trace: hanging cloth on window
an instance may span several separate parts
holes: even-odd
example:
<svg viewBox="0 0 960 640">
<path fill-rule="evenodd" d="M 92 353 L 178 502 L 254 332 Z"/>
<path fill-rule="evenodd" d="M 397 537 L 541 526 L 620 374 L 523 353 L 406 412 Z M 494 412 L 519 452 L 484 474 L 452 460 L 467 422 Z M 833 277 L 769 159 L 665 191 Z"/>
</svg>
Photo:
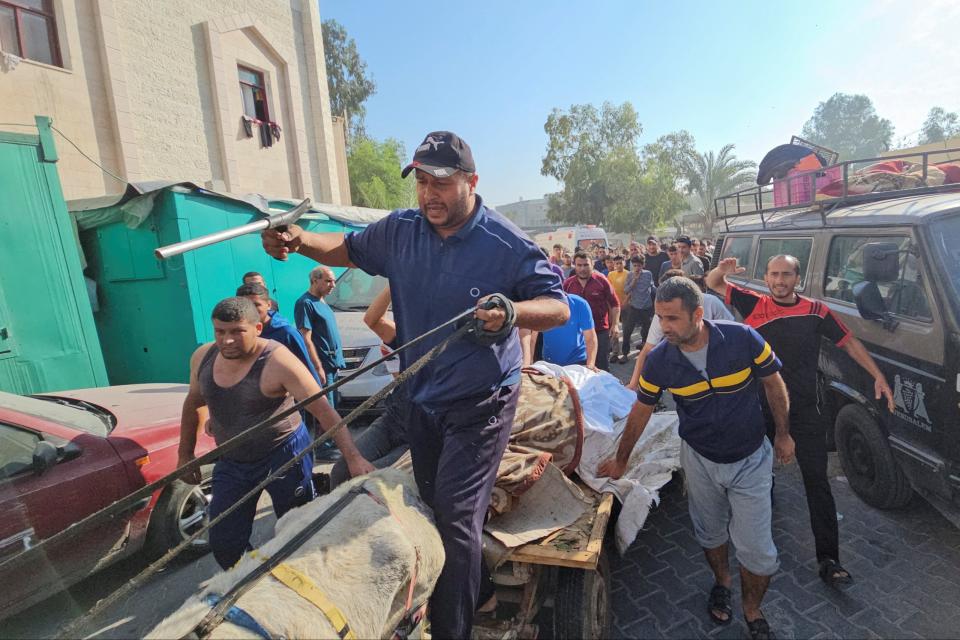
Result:
<svg viewBox="0 0 960 640">
<path fill-rule="evenodd" d="M 268 122 L 262 121 L 260 123 L 260 139 L 262 147 L 271 147 L 273 144 L 273 137 L 270 130 L 270 126 Z"/>
<path fill-rule="evenodd" d="M 244 131 L 246 137 L 249 138 L 253 137 L 253 120 L 244 114 L 241 119 Z"/>
<path fill-rule="evenodd" d="M 275 123 L 270 123 L 270 131 L 275 140 L 279 142 L 281 135 L 281 129 L 279 125 Z"/>
</svg>

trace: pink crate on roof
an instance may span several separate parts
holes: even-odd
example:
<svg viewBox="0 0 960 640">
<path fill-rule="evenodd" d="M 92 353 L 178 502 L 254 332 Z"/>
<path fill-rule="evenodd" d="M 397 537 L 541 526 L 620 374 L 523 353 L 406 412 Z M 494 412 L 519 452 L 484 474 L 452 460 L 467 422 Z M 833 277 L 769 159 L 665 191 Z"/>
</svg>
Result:
<svg viewBox="0 0 960 640">
<path fill-rule="evenodd" d="M 838 166 L 832 166 L 816 172 L 800 172 L 792 169 L 785 178 L 773 182 L 774 199 L 774 207 L 814 203 L 816 196 L 815 191 L 832 182 L 842 179 L 842 168 Z"/>
</svg>

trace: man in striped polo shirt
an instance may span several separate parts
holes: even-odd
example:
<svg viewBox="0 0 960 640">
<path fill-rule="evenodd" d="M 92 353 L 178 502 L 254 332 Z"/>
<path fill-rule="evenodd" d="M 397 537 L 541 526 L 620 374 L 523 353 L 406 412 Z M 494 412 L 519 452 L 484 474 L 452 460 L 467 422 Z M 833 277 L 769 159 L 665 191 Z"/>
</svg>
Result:
<svg viewBox="0 0 960 640">
<path fill-rule="evenodd" d="M 885 397 L 888 410 L 894 409 L 892 392 L 883 374 L 864 346 L 831 311 L 825 303 L 797 295 L 796 288 L 800 282 L 800 262 L 795 256 L 777 254 L 768 261 L 764 278 L 771 295 L 763 295 L 727 282 L 726 275 L 743 273 L 744 268 L 738 267 L 736 258 L 723 259 L 705 280 L 708 287 L 724 296 L 726 303 L 735 307 L 744 318 L 744 322 L 757 330 L 774 348 L 784 363 L 784 379 L 790 395 L 790 416 L 791 432 L 796 442 L 796 453 L 803 480 L 814 538 L 820 578 L 830 586 L 840 586 L 852 582 L 851 574 L 840 564 L 838 527 L 835 503 L 827 475 L 827 453 L 826 422 L 820 412 L 817 388 L 817 372 L 822 336 L 844 350 L 874 378 L 876 400 Z"/>
<path fill-rule="evenodd" d="M 619 478 L 626 470 L 632 452 L 664 390 L 673 393 L 680 421 L 681 461 L 687 484 L 689 510 L 694 530 L 716 579 L 707 604 L 709 617 L 717 624 L 728 624 L 732 618 L 728 542 L 732 538 L 740 565 L 743 613 L 752 639 L 770 638 L 770 629 L 759 608 L 771 577 L 780 566 L 772 536 L 770 491 L 772 479 L 773 448 L 765 437 L 765 424 L 758 391 L 762 383 L 776 420 L 777 432 L 774 443 L 779 462 L 791 463 L 795 447 L 789 434 L 787 392 L 779 373 L 780 363 L 770 346 L 755 330 L 740 323 L 704 320 L 702 293 L 693 281 L 685 277 L 670 277 L 658 287 L 655 307 L 665 339 L 650 352 L 639 379 L 638 400 L 631 411 L 616 454 L 601 464 L 597 475 Z"/>
</svg>

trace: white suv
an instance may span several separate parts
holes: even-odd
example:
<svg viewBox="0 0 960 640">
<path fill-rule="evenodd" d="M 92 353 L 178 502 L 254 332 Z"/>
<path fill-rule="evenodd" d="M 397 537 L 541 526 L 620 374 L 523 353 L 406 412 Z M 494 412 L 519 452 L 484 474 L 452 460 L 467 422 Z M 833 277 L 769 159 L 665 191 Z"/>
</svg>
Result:
<svg viewBox="0 0 960 640">
<path fill-rule="evenodd" d="M 380 340 L 364 323 L 363 316 L 372 301 L 387 285 L 387 280 L 379 276 L 372 276 L 359 269 L 351 268 L 341 273 L 334 290 L 324 299 L 334 311 L 342 341 L 345 368 L 339 372 L 340 378 L 349 375 L 354 370 L 381 358 Z M 384 363 L 337 389 L 340 397 L 337 407 L 338 413 L 345 414 L 379 391 L 391 381 L 392 377 Z"/>
</svg>

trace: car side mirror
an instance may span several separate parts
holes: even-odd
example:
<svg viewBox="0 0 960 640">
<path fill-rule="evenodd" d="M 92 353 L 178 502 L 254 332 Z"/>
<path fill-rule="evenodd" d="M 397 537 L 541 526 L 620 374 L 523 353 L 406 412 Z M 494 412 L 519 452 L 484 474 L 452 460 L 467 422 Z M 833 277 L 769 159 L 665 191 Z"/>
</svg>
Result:
<svg viewBox="0 0 960 640">
<path fill-rule="evenodd" d="M 57 464 L 59 456 L 58 448 L 54 444 L 40 439 L 37 443 L 33 452 L 33 462 L 32 467 L 36 475 L 40 476 Z"/>
<path fill-rule="evenodd" d="M 853 286 L 854 301 L 860 314 L 864 319 L 880 321 L 885 329 L 891 332 L 895 330 L 899 322 L 892 317 L 886 306 L 877 284 L 873 281 L 864 280 Z"/>
<path fill-rule="evenodd" d="M 61 462 L 72 460 L 77 458 L 81 455 L 83 451 L 82 447 L 75 442 L 71 441 L 64 445 L 57 448 L 59 457 Z"/>
</svg>

